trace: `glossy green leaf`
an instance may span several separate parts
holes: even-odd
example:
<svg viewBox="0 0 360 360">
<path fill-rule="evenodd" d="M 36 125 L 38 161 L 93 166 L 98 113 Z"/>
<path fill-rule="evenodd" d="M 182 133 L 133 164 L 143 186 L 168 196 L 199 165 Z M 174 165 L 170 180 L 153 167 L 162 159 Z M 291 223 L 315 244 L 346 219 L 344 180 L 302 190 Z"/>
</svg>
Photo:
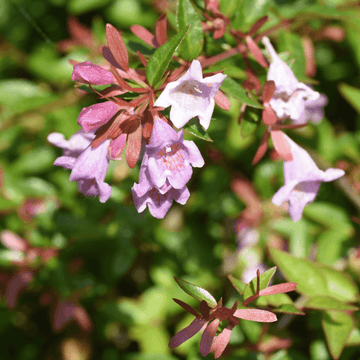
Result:
<svg viewBox="0 0 360 360">
<path fill-rule="evenodd" d="M 295 59 L 295 60 L 291 68 L 297 78 L 302 78 L 305 76 L 305 66 L 306 62 L 305 60 L 305 56 L 302 44 L 301 39 L 297 34 L 284 31 L 281 30 L 278 43 L 278 52 L 285 52 L 285 51 L 290 53 L 290 59 Z"/>
<path fill-rule="evenodd" d="M 189 28 L 189 26 L 186 26 L 168 41 L 156 50 L 150 58 L 146 68 L 146 77 L 150 85 L 158 83 L 165 72 L 177 48 L 181 43 Z"/>
<path fill-rule="evenodd" d="M 179 50 L 184 60 L 189 61 L 196 59 L 201 52 L 203 47 L 204 40 L 203 35 L 203 30 L 201 25 L 201 21 L 199 16 L 195 10 L 190 0 L 178 0 L 177 19 L 178 29 L 182 29 L 190 24 L 190 29 L 180 45 Z"/>
<path fill-rule="evenodd" d="M 270 254 L 274 262 L 279 268 L 284 276 L 288 281 L 297 283 L 297 291 L 300 293 L 311 297 L 316 296 L 325 296 L 329 295 L 325 276 L 322 273 L 313 263 L 305 259 L 297 258 L 287 253 L 273 248 L 269 248 Z"/>
<path fill-rule="evenodd" d="M 294 305 L 290 304 L 284 304 L 275 309 L 273 309 L 270 311 L 287 314 L 301 315 L 305 315 L 305 313 L 297 309 Z"/>
<path fill-rule="evenodd" d="M 268 285 L 271 279 L 276 271 L 276 267 L 273 267 L 261 274 L 260 275 L 260 290 L 261 290 L 265 289 Z M 257 286 L 257 278 L 255 277 L 246 287 L 244 291 L 244 299 L 246 299 L 253 295 L 255 295 Z"/>
<path fill-rule="evenodd" d="M 315 264 L 325 278 L 327 290 L 328 295 L 341 301 L 350 302 L 356 302 L 359 295 L 359 290 L 356 284 L 352 278 L 348 275 L 329 267 L 325 266 L 320 263 L 315 263 Z M 326 295 L 324 293 L 318 295 Z"/>
<path fill-rule="evenodd" d="M 355 306 L 349 305 L 342 302 L 337 299 L 330 297 L 321 296 L 317 296 L 312 298 L 308 300 L 304 306 L 304 308 L 319 310 L 342 310 L 355 311 L 359 309 Z"/>
<path fill-rule="evenodd" d="M 258 102 L 254 100 L 249 98 L 245 90 L 244 89 L 239 83 L 228 76 L 227 76 L 223 82 L 221 88 L 222 91 L 233 97 L 242 103 L 244 103 L 248 105 L 249 106 L 257 108 L 263 108 L 263 106 Z"/>
<path fill-rule="evenodd" d="M 240 295 L 243 295 L 244 293 L 244 291 L 247 285 L 231 275 L 228 276 L 228 277 L 230 281 L 236 290 Z"/>
<path fill-rule="evenodd" d="M 222 0 L 220 3 L 220 11 L 225 15 L 228 17 L 230 17 L 232 16 L 237 12 L 239 8 L 239 4 L 240 0 Z"/>
<path fill-rule="evenodd" d="M 341 94 L 352 106 L 359 114 L 360 112 L 360 89 L 356 88 L 344 83 L 343 83 L 338 86 L 338 88 Z"/>
<path fill-rule="evenodd" d="M 187 130 L 192 134 L 197 137 L 207 141 L 212 142 L 213 141 L 208 134 L 199 123 L 197 119 L 191 119 L 183 128 Z"/>
<path fill-rule="evenodd" d="M 201 301 L 205 300 L 210 307 L 212 306 L 213 307 L 217 305 L 217 303 L 214 297 L 206 290 L 200 287 L 190 283 L 182 279 L 175 277 L 174 278 L 175 280 L 182 289 L 188 294 L 196 299 Z"/>
<path fill-rule="evenodd" d="M 340 311 L 324 311 L 322 318 L 322 327 L 325 334 L 326 339 L 329 350 L 331 354 L 334 359 L 338 359 L 340 356 L 345 346 L 347 340 L 353 328 L 353 324 L 351 316 L 344 312 Z"/>
</svg>

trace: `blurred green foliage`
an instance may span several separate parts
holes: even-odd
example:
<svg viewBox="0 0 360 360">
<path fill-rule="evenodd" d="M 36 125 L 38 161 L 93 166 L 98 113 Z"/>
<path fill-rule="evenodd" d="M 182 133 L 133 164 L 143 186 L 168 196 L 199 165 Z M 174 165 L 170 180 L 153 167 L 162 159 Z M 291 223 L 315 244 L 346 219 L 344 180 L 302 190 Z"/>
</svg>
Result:
<svg viewBox="0 0 360 360">
<path fill-rule="evenodd" d="M 214 142 L 201 141 L 199 129 L 189 125 L 187 139 L 195 139 L 205 159 L 205 167 L 195 170 L 189 186 L 191 197 L 184 207 L 175 203 L 163 221 L 152 218 L 147 211 L 139 215 L 134 208 L 130 189 L 138 178 L 139 166 L 130 172 L 123 160 L 112 164 L 107 177 L 112 186 L 112 196 L 104 205 L 94 198 L 85 198 L 68 179 L 70 171 L 51 165 L 62 152 L 47 141 L 47 134 L 61 132 L 68 138 L 79 129 L 77 118 L 82 108 L 95 102 L 95 96 L 74 90 L 69 59 L 88 61 L 101 65 L 104 61 L 97 47 L 105 42 L 105 24 L 109 22 L 121 30 L 130 53 L 152 54 L 153 50 L 128 31 L 132 24 L 142 25 L 154 33 L 156 19 L 166 8 L 174 50 L 178 42 L 175 1 L 129 0 L 51 0 L 45 1 L 1 0 L 0 9 L 0 230 L 9 230 L 24 238 L 33 247 L 56 249 L 60 255 L 42 264 L 33 263 L 30 268 L 36 275 L 19 295 L 15 308 L 9 309 L 7 286 L 20 267 L 14 263 L 14 253 L 0 245 L 0 360 L 79 359 L 123 360 L 199 360 L 199 334 L 172 352 L 167 346 L 172 335 L 189 324 L 194 319 L 171 300 L 178 297 L 198 310 L 199 302 L 185 294 L 174 280 L 175 276 L 206 289 L 218 300 L 222 297 L 230 304 L 241 297 L 225 276 L 231 274 L 241 287 L 240 279 L 250 265 L 278 266 L 275 282 L 294 281 L 298 283 L 297 294 L 291 293 L 280 300 L 271 298 L 258 306 L 275 307 L 296 306 L 307 310 L 305 316 L 282 315 L 264 336 L 264 325 L 244 320 L 234 329 L 226 359 L 314 360 L 336 358 L 343 360 L 360 358 L 359 311 L 348 313 L 343 310 L 359 305 L 360 262 L 359 258 L 360 166 L 360 13 L 358 4 L 345 0 L 220 0 L 220 8 L 232 21 L 234 28 L 246 32 L 262 15 L 270 15 L 264 29 L 277 25 L 280 19 L 290 21 L 290 26 L 274 32 L 272 36 L 285 60 L 293 63 L 294 73 L 303 81 L 311 80 L 314 88 L 329 98 L 325 117 L 322 122 L 291 133 L 294 139 L 308 150 L 321 167 L 338 166 L 346 170 L 347 176 L 336 183 L 323 184 L 315 202 L 305 208 L 303 220 L 293 223 L 285 212 L 271 204 L 271 197 L 283 182 L 281 162 L 264 158 L 255 168 L 250 165 L 263 132 L 258 125 L 261 105 L 246 94 L 240 83 L 246 79 L 244 62 L 238 55 L 225 59 L 210 68 L 229 75 L 222 88 L 232 101 L 229 113 L 216 107 L 208 135 Z M 202 42 L 197 12 L 204 7 L 204 1 L 180 1 L 182 8 L 180 30 L 190 22 L 195 25 L 178 51 L 188 60 L 195 58 L 203 46 L 208 55 L 220 54 L 224 46 L 235 46 L 233 39 L 226 37 L 215 40 L 207 33 Z M 235 223 L 249 204 L 233 190 L 232 181 L 240 175 L 249 179 L 261 202 L 262 221 L 254 227 L 259 239 L 250 249 L 241 249 L 242 235 L 235 231 Z M 61 332 L 54 331 L 53 322 L 56 305 L 61 300 L 71 301 L 85 309 L 94 326 L 91 332 L 85 332 L 74 321 Z M 77 46 L 64 51 L 59 42 L 71 38 L 67 24 L 72 15 L 90 29 L 93 37 L 93 47 Z M 306 77 L 306 56 L 303 43 L 306 38 L 312 39 L 317 72 L 312 80 Z M 266 343 L 275 338 L 291 339 L 291 345 L 266 350 Z M 237 123 L 241 104 L 248 104 L 241 126 Z M 149 75 L 155 84 L 166 70 Z M 130 56 L 131 65 L 135 66 L 135 56 Z M 164 60 L 162 52 L 156 61 Z"/>
</svg>

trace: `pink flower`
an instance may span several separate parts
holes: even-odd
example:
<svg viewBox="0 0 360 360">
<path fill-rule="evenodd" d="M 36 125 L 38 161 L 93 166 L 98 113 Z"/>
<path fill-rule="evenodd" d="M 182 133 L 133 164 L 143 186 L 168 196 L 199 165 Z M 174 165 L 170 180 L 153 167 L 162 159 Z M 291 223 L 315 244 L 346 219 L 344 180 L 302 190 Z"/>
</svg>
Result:
<svg viewBox="0 0 360 360">
<path fill-rule="evenodd" d="M 95 104 L 88 107 L 83 108 L 79 115 L 78 120 L 78 124 L 81 125 L 85 132 L 89 132 L 97 129 L 101 126 L 105 124 L 118 112 L 119 108 L 113 101 L 105 101 L 107 102 L 99 103 Z"/>
<path fill-rule="evenodd" d="M 274 81 L 276 88 L 274 95 L 270 102 L 271 107 L 275 112 L 278 118 L 281 118 L 289 116 L 294 123 L 302 123 L 310 118 L 303 113 L 308 106 L 309 112 L 312 105 L 321 95 L 303 83 L 299 82 L 290 68 L 277 54 L 267 37 L 263 37 L 263 42 L 270 56 L 272 61 L 270 65 L 267 77 L 268 81 Z M 323 107 L 326 103 L 321 102 L 319 107 Z"/>
<path fill-rule="evenodd" d="M 276 205 L 281 206 L 283 202 L 288 201 L 289 203 L 289 213 L 292 220 L 296 222 L 302 218 L 302 214 L 305 206 L 313 201 L 314 201 L 322 182 L 329 182 L 337 179 L 341 177 L 345 174 L 344 170 L 331 168 L 324 171 L 320 170 L 307 152 L 288 137 L 285 133 L 284 136 L 291 148 L 291 152 L 293 157 L 293 161 L 284 161 L 284 186 L 279 189 L 273 197 L 272 202 Z"/>
<path fill-rule="evenodd" d="M 62 134 L 53 133 L 48 136 L 48 140 L 57 146 L 63 148 L 65 154 L 55 160 L 54 165 L 63 167 L 72 170 L 69 181 L 77 181 L 79 190 L 87 196 L 99 196 L 100 202 L 106 202 L 109 198 L 111 194 L 111 187 L 104 181 L 109 164 L 109 160 L 107 156 L 110 140 L 103 141 L 98 147 L 94 148 L 90 145 L 94 137 L 94 133 L 85 133 L 82 129 L 66 141 Z"/>
<path fill-rule="evenodd" d="M 154 106 L 165 107 L 171 106 L 170 119 L 177 128 L 181 128 L 192 118 L 198 116 L 200 123 L 206 130 L 209 126 L 215 103 L 214 98 L 226 76 L 222 74 L 217 74 L 209 77 L 203 78 L 201 65 L 199 61 L 194 60 L 186 73 L 176 81 L 167 84 L 164 90 L 156 101 Z"/>
<path fill-rule="evenodd" d="M 104 69 L 103 68 L 88 61 L 79 63 L 74 66 L 72 77 L 72 80 L 87 84 L 100 85 L 106 85 L 114 83 L 115 81 L 113 74 L 109 71 Z"/>
<path fill-rule="evenodd" d="M 147 158 L 147 162 L 149 181 L 152 185 L 159 189 L 164 185 L 167 180 L 174 189 L 183 189 L 190 179 L 192 175 L 192 166 L 201 167 L 204 165 L 204 161 L 199 150 L 193 141 L 184 140 L 183 134 L 182 130 L 178 133 L 169 125 L 163 120 L 159 118 L 155 118 L 154 125 L 149 145 L 147 145 L 145 151 Z"/>
</svg>

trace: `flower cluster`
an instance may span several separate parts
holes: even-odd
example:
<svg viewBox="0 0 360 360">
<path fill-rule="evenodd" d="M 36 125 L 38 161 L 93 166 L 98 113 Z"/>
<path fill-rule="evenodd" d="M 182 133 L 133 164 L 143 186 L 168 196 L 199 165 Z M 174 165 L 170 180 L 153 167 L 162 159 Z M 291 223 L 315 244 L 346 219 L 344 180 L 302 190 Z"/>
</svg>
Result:
<svg viewBox="0 0 360 360">
<path fill-rule="evenodd" d="M 120 33 L 110 23 L 106 27 L 107 46 L 101 46 L 101 52 L 108 64 L 103 68 L 88 61 L 74 64 L 72 79 L 80 84 L 88 86 L 91 91 L 96 92 L 103 101 L 82 109 L 77 120 L 82 128 L 67 141 L 61 133 L 51 133 L 48 138 L 49 142 L 63 149 L 63 155 L 57 159 L 54 164 L 71 170 L 70 181 L 76 181 L 80 192 L 88 196 L 98 196 L 101 203 L 107 201 L 111 195 L 111 187 L 105 181 L 110 160 L 121 160 L 124 154 L 129 167 L 134 168 L 143 155 L 138 182 L 131 188 L 136 209 L 141 213 L 148 206 L 150 213 L 157 218 L 164 218 L 174 201 L 184 205 L 190 196 L 187 184 L 192 175 L 192 167 L 203 167 L 204 161 L 195 143 L 184 139 L 183 129 L 178 132 L 173 128 L 181 129 L 193 118 L 197 117 L 202 128 L 208 130 L 216 101 L 222 109 L 228 109 L 231 103 L 219 89 L 226 77 L 223 73 L 212 73 L 204 77 L 201 68 L 222 59 L 216 55 L 207 59 L 199 55 L 198 60 L 183 61 L 173 54 L 172 58 L 180 64 L 179 68 L 166 72 L 163 68 L 163 78 L 148 76 L 148 65 L 152 61 L 138 52 L 139 59 L 146 71 L 129 67 L 129 55 Z M 239 51 L 245 60 L 247 80 L 242 84 L 250 97 L 255 93 L 263 103 L 262 122 L 267 127 L 253 161 L 255 165 L 266 153 L 270 137 L 277 153 L 284 161 L 285 186 L 278 191 L 273 198 L 273 203 L 277 205 L 289 200 L 289 213 L 294 221 L 300 220 L 305 205 L 315 199 L 321 181 L 333 181 L 344 174 L 342 170 L 330 169 L 325 172 L 318 169 L 308 154 L 283 133 L 282 129 L 295 129 L 306 125 L 308 121 L 319 122 L 323 116 L 323 108 L 327 102 L 327 98 L 298 80 L 288 65 L 281 59 L 264 33 L 255 35 L 268 19 L 266 15 L 256 21 L 247 34 L 234 30 L 229 31 L 238 44 L 236 48 L 227 50 L 223 56 L 230 56 Z M 131 31 L 149 45 L 157 49 L 168 45 L 166 16 L 161 14 L 156 25 L 155 35 L 138 25 L 132 25 Z M 213 31 L 215 39 L 221 37 L 230 21 L 220 12 L 218 1 L 206 1 L 207 23 L 202 24 L 204 32 Z M 267 71 L 267 82 L 262 86 L 249 60 L 251 56 Z M 266 59 L 257 43 L 262 40 L 271 61 Z M 169 120 L 160 112 L 170 106 Z M 102 91 L 95 90 L 98 85 L 109 85 Z M 240 119 L 246 108 L 246 102 L 242 107 Z M 290 118 L 290 125 L 284 122 Z"/>
</svg>

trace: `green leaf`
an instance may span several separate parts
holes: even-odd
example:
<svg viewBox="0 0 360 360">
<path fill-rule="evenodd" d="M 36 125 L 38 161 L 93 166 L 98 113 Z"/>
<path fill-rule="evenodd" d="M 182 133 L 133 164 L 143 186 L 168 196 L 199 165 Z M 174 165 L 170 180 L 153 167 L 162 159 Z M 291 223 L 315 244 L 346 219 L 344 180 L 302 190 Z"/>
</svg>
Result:
<svg viewBox="0 0 360 360">
<path fill-rule="evenodd" d="M 13 165 L 12 170 L 19 173 L 29 173 L 33 174 L 42 172 L 52 167 L 56 157 L 54 148 L 43 146 L 35 148 L 33 151 L 21 156 Z"/>
<path fill-rule="evenodd" d="M 344 312 L 338 311 L 324 311 L 322 318 L 322 325 L 325 335 L 328 347 L 331 354 L 334 359 L 338 359 L 340 356 L 345 346 L 347 340 L 352 330 L 353 326 L 352 318 Z"/>
<path fill-rule="evenodd" d="M 341 310 L 346 311 L 344 310 L 353 311 L 357 311 L 358 307 L 351 305 L 345 304 L 337 299 L 330 297 L 321 296 L 317 296 L 308 300 L 305 304 L 304 307 L 305 308 L 317 310 Z"/>
<path fill-rule="evenodd" d="M 294 305 L 290 304 L 284 304 L 275 309 L 270 310 L 273 312 L 275 312 L 288 314 L 301 315 L 305 315 L 304 312 L 301 311 L 297 309 Z"/>
<path fill-rule="evenodd" d="M 280 294 L 275 294 L 263 296 L 261 298 L 267 299 L 266 300 L 269 306 L 270 305 L 275 307 L 279 307 L 282 305 L 286 305 L 288 304 L 293 305 L 293 301 L 291 300 L 290 296 L 285 293 L 278 293 Z"/>
<path fill-rule="evenodd" d="M 284 51 L 290 52 L 290 58 L 295 60 L 291 68 L 297 78 L 303 78 L 305 75 L 305 56 L 302 44 L 301 39 L 297 34 L 283 31 L 281 30 L 278 43 L 278 51 L 281 52 L 286 52 Z"/>
<path fill-rule="evenodd" d="M 221 87 L 221 91 L 222 90 L 242 103 L 244 103 L 248 105 L 249 106 L 257 108 L 263 108 L 263 106 L 258 102 L 254 100 L 249 98 L 244 88 L 237 82 L 228 76 L 227 76 L 223 82 Z"/>
<path fill-rule="evenodd" d="M 182 289 L 188 294 L 196 299 L 201 301 L 204 300 L 206 301 L 208 305 L 213 307 L 217 305 L 217 303 L 214 297 L 206 290 L 200 287 L 190 283 L 186 281 L 176 277 L 174 277 L 175 280 Z"/>
<path fill-rule="evenodd" d="M 230 281 L 236 290 L 240 295 L 243 295 L 244 293 L 244 291 L 247 285 L 231 275 L 228 276 L 228 277 Z"/>
<path fill-rule="evenodd" d="M 240 133 L 243 139 L 244 139 L 253 133 L 257 128 L 259 124 L 259 120 L 261 117 L 261 110 L 256 108 L 254 108 L 247 106 L 244 113 L 240 123 Z"/>
<path fill-rule="evenodd" d="M 222 0 L 220 3 L 220 11 L 225 15 L 228 17 L 232 17 L 238 9 L 239 7 L 239 0 Z"/>
<path fill-rule="evenodd" d="M 204 40 L 203 35 L 203 30 L 201 25 L 201 21 L 199 16 L 192 5 L 190 0 L 178 0 L 177 19 L 178 29 L 182 29 L 190 24 L 190 28 L 186 36 L 180 46 L 179 50 L 184 60 L 189 61 L 196 59 L 201 52 L 203 47 Z"/>
<path fill-rule="evenodd" d="M 302 294 L 312 297 L 317 296 L 325 296 L 329 295 L 325 276 L 322 273 L 314 264 L 307 260 L 297 258 L 287 253 L 273 248 L 269 248 L 270 254 L 274 262 L 280 269 L 283 275 L 288 281 L 297 283 L 297 291 Z"/>
<path fill-rule="evenodd" d="M 327 291 L 328 295 L 341 301 L 350 302 L 356 302 L 359 295 L 359 290 L 356 284 L 352 278 L 348 275 L 319 263 L 315 263 L 314 265 L 317 266 L 320 271 L 325 278 L 326 282 Z M 324 293 L 318 295 L 326 295 Z"/>
<path fill-rule="evenodd" d="M 318 250 L 316 260 L 327 265 L 332 265 L 336 263 L 341 257 L 344 249 L 344 242 L 349 239 L 348 234 L 341 228 L 322 232 L 319 236 L 317 240 L 318 246 Z"/>
<path fill-rule="evenodd" d="M 178 33 L 171 38 L 171 39 L 156 50 L 149 60 L 146 69 L 146 76 L 148 81 L 151 86 L 159 82 L 161 78 L 165 72 L 171 60 L 174 53 L 186 34 L 190 26 L 187 26 Z"/>
<path fill-rule="evenodd" d="M 341 83 L 338 88 L 341 94 L 353 107 L 359 114 L 360 112 L 360 89 L 351 86 L 344 83 Z"/>
<path fill-rule="evenodd" d="M 191 119 L 183 128 L 187 130 L 192 134 L 197 137 L 210 142 L 214 142 L 213 141 L 208 134 L 202 127 L 199 123 L 197 119 L 193 118 L 195 119 Z"/>
<path fill-rule="evenodd" d="M 242 28 L 245 24 L 252 24 L 261 17 L 267 14 L 270 6 L 272 2 L 271 0 L 242 0 L 236 12 L 235 18 L 233 22 L 233 27 L 236 29 Z"/>
<path fill-rule="evenodd" d="M 261 274 L 260 275 L 260 290 L 261 290 L 265 289 L 268 285 L 271 279 L 276 271 L 276 267 L 273 267 Z M 254 279 L 250 281 L 250 282 L 246 287 L 244 291 L 244 299 L 246 299 L 253 295 L 255 295 L 257 286 L 257 277 L 254 278 Z"/>
<path fill-rule="evenodd" d="M 351 333 L 348 339 L 347 338 L 346 346 L 360 346 L 360 330 L 356 328 L 354 328 Z"/>
</svg>

